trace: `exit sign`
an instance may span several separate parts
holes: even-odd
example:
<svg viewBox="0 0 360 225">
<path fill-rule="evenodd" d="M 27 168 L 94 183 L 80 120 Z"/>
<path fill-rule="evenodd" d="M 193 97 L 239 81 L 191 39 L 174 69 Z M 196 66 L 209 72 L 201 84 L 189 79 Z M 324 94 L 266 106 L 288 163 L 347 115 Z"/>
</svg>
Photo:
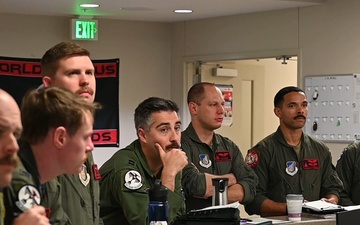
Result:
<svg viewBox="0 0 360 225">
<path fill-rule="evenodd" d="M 98 40 L 98 22 L 97 20 L 77 19 L 72 19 L 71 22 L 71 27 L 72 39 L 75 40 Z"/>
</svg>

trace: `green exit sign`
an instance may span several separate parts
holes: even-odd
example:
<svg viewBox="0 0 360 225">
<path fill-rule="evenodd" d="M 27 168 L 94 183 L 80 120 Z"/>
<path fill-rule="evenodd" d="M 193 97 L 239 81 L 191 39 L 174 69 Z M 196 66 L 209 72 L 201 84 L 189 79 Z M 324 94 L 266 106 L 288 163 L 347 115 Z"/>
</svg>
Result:
<svg viewBox="0 0 360 225">
<path fill-rule="evenodd" d="M 98 22 L 97 20 L 77 19 L 73 19 L 71 20 L 72 38 L 74 40 L 98 40 Z"/>
</svg>

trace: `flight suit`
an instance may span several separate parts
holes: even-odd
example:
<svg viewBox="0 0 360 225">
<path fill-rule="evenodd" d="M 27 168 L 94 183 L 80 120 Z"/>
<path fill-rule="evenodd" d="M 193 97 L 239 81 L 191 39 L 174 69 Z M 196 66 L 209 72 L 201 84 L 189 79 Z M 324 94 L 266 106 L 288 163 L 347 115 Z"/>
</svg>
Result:
<svg viewBox="0 0 360 225">
<path fill-rule="evenodd" d="M 118 151 L 99 169 L 102 177 L 100 187 L 101 187 L 100 198 L 101 209 L 100 213 L 105 225 L 116 225 L 120 224 L 125 225 L 148 225 L 148 208 L 149 202 L 148 193 L 148 189 L 152 188 L 156 179 L 162 179 L 159 177 L 155 177 L 148 167 L 146 159 L 142 151 L 139 139 L 135 141 L 125 148 Z M 170 216 L 168 221 L 171 225 L 177 218 L 185 213 L 184 198 L 182 194 L 181 181 L 181 172 L 175 177 L 175 188 L 174 192 L 168 190 L 168 201 Z"/>
<path fill-rule="evenodd" d="M 62 205 L 64 210 L 70 219 L 72 225 L 102 225 L 103 223 L 100 217 L 100 207 L 99 194 L 100 190 L 99 185 L 100 175 L 98 171 L 97 167 L 94 163 L 92 153 L 88 153 L 88 157 L 84 165 L 84 172 L 77 175 L 64 174 L 58 177 L 58 180 L 61 186 L 61 191 Z"/>
<path fill-rule="evenodd" d="M 343 183 L 344 187 L 344 193 L 346 194 L 341 193 L 340 205 L 359 205 L 360 203 L 360 148 L 360 144 L 359 142 L 353 143 L 346 147 L 337 163 L 336 170 L 339 176 Z"/>
<path fill-rule="evenodd" d="M 196 198 L 192 196 L 204 196 L 206 189 L 205 173 L 217 175 L 221 175 L 233 173 L 237 180 L 238 184 L 241 184 L 244 190 L 244 200 L 240 203 L 245 204 L 251 202 L 255 195 L 258 180 L 255 173 L 244 161 L 242 154 L 236 144 L 229 139 L 218 134 L 214 134 L 212 147 L 202 142 L 197 135 L 191 123 L 190 123 L 187 129 L 182 132 L 181 145 L 184 152 L 185 151 L 190 162 L 183 170 L 183 176 L 182 183 L 186 196 L 186 210 L 197 209 L 207 207 L 212 205 L 212 196 L 206 199 Z"/>
<path fill-rule="evenodd" d="M 68 218 L 61 205 L 60 190 L 60 185 L 56 179 L 47 182 L 46 185 L 40 183 L 40 179 L 39 174 L 34 156 L 29 144 L 22 141 L 19 142 L 20 148 L 18 154 L 21 161 L 19 165 L 14 171 L 11 186 L 4 189 L 4 193 L 6 213 L 6 219 L 5 217 L 6 224 L 12 224 L 14 218 L 24 211 L 30 209 L 35 204 L 41 205 L 45 207 L 47 216 L 53 225 L 57 225 L 70 224 L 69 218 Z"/>
<path fill-rule="evenodd" d="M 286 203 L 286 194 L 303 194 L 305 200 L 310 201 L 318 200 L 329 194 L 333 194 L 339 197 L 339 193 L 343 190 L 343 186 L 332 164 L 331 154 L 327 146 L 323 143 L 303 133 L 301 145 L 300 157 L 298 157 L 292 146 L 288 145 L 279 127 L 276 132 L 268 136 L 248 151 L 246 158 L 247 164 L 253 168 L 259 178 L 259 183 L 257 187 L 257 193 L 252 203 L 246 205 L 245 208 L 248 214 L 260 214 L 261 206 L 266 197 L 276 202 Z"/>
</svg>

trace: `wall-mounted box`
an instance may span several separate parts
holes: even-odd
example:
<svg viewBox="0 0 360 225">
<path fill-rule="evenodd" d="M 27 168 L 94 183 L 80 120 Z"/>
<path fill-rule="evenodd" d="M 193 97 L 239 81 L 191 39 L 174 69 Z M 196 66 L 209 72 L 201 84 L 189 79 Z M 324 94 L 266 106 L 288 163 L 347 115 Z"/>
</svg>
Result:
<svg viewBox="0 0 360 225">
<path fill-rule="evenodd" d="M 237 69 L 221 68 L 214 68 L 213 71 L 213 76 L 228 77 L 237 77 L 238 73 Z"/>
</svg>

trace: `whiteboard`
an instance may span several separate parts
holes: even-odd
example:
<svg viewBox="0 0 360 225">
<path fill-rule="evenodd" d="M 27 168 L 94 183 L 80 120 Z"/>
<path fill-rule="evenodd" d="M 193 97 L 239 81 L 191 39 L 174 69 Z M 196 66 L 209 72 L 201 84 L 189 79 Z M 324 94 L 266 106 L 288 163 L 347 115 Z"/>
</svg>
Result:
<svg viewBox="0 0 360 225">
<path fill-rule="evenodd" d="M 360 74 L 354 74 L 332 75 L 325 75 L 305 76 L 304 89 L 308 102 L 308 114 L 307 121 L 304 132 L 322 141 L 335 142 L 352 142 L 360 139 Z"/>
</svg>

